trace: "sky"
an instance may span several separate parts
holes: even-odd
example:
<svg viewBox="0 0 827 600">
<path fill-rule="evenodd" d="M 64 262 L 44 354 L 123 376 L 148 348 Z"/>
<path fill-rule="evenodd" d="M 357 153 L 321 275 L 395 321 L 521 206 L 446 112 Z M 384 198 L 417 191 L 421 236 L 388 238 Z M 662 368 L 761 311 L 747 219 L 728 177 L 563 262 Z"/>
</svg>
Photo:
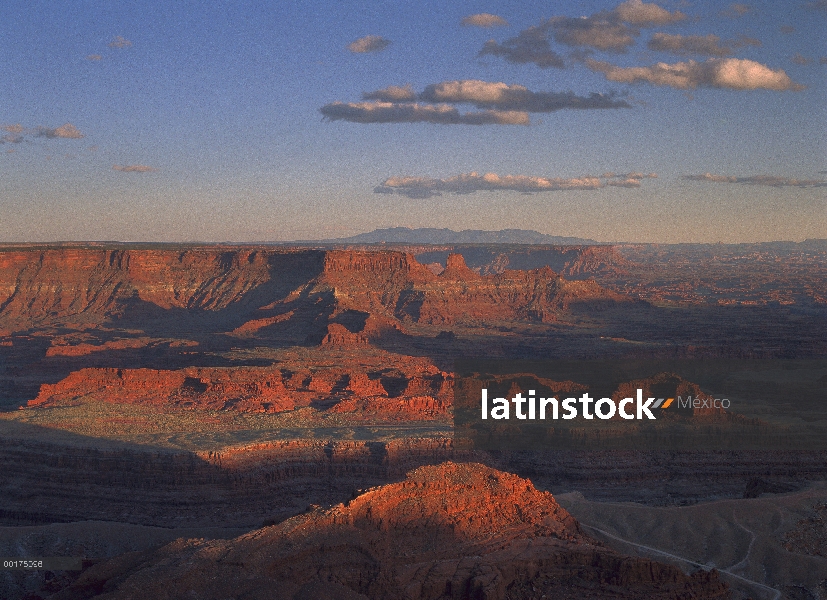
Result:
<svg viewBox="0 0 827 600">
<path fill-rule="evenodd" d="M 436 1 L 249 1 L 4 0 L 0 5 L 0 242 L 92 240 L 204 242 L 256 242 L 337 238 L 390 226 L 493 230 L 513 228 L 617 242 L 750 242 L 827 237 L 827 0 L 727 3 L 692 0 L 556 2 Z"/>
</svg>

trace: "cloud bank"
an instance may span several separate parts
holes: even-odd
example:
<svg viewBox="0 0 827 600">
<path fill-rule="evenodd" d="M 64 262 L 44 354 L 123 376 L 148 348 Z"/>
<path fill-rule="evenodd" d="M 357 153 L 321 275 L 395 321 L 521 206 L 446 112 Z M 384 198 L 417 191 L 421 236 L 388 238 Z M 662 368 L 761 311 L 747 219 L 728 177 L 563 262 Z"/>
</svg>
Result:
<svg viewBox="0 0 827 600">
<path fill-rule="evenodd" d="M 758 185 L 774 187 L 799 187 L 803 188 L 816 187 L 827 187 L 827 180 L 806 180 L 776 176 L 766 175 L 758 175 L 743 177 L 705 173 L 698 175 L 684 175 L 683 179 L 695 181 L 718 183 L 732 183 L 752 185 Z"/>
<path fill-rule="evenodd" d="M 506 20 L 499 16 L 487 13 L 481 13 L 477 14 L 471 15 L 465 17 L 461 20 L 461 24 L 465 26 L 474 26 L 488 28 L 499 26 L 507 26 L 508 22 Z"/>
<path fill-rule="evenodd" d="M 592 190 L 610 186 L 635 188 L 640 186 L 643 179 L 656 178 L 656 174 L 631 173 L 623 174 L 608 173 L 600 176 L 586 176 L 575 178 L 552 178 L 521 175 L 510 175 L 500 176 L 494 173 L 480 174 L 473 172 L 444 179 L 438 179 L 423 177 L 391 177 L 375 188 L 373 193 L 386 194 L 397 194 L 410 198 L 422 199 L 442 195 L 442 193 L 469 194 L 479 191 L 514 191 L 528 194 L 540 192 L 575 190 Z"/>
<path fill-rule="evenodd" d="M 347 46 L 347 49 L 354 53 L 368 53 L 381 51 L 387 48 L 391 43 L 391 41 L 379 35 L 368 35 L 354 41 Z"/>
<path fill-rule="evenodd" d="M 626 52 L 640 34 L 639 27 L 651 27 L 671 24 L 685 19 L 686 15 L 680 11 L 670 12 L 654 3 L 645 3 L 640 0 L 627 0 L 610 11 L 602 11 L 587 17 L 576 18 L 559 16 L 550 18 L 539 25 L 530 27 L 500 44 L 493 40 L 488 40 L 480 51 L 479 56 L 492 55 L 501 57 L 512 63 L 520 64 L 533 63 L 542 68 L 554 67 L 561 68 L 565 67 L 564 59 L 550 48 L 550 37 L 556 42 L 568 46 L 620 53 Z"/>
<path fill-rule="evenodd" d="M 699 87 L 720 88 L 735 90 L 751 90 L 764 89 L 778 91 L 805 89 L 791 80 L 782 69 L 774 70 L 760 63 L 747 59 L 727 58 L 725 59 L 710 59 L 704 62 L 690 61 L 672 64 L 663 63 L 642 67 L 620 67 L 606 62 L 587 59 L 586 64 L 591 70 L 603 73 L 607 80 L 624 83 L 633 83 L 646 82 L 654 85 L 669 86 L 679 89 L 694 89 Z"/>
</svg>

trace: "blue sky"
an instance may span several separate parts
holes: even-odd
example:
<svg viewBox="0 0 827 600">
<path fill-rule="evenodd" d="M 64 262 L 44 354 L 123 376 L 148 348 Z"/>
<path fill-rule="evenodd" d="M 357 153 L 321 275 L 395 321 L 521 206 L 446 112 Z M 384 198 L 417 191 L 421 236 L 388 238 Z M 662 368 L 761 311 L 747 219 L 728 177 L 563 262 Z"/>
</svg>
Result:
<svg viewBox="0 0 827 600">
<path fill-rule="evenodd" d="M 341 237 L 381 227 L 519 228 L 612 241 L 757 241 L 827 237 L 827 4 L 822 0 L 784 3 L 650 2 L 248 2 L 5 1 L 0 12 L 0 241 L 109 240 L 186 241 L 260 241 Z"/>
</svg>

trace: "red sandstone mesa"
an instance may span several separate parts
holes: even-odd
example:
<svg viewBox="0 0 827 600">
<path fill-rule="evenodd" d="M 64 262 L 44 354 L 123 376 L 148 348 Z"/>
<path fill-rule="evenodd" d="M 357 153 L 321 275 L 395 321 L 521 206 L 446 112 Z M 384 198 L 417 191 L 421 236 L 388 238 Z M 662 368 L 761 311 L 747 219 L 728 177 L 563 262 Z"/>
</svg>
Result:
<svg viewBox="0 0 827 600">
<path fill-rule="evenodd" d="M 208 410 L 231 410 L 245 412 L 280 412 L 321 403 L 319 406 L 338 412 L 354 412 L 403 416 L 414 419 L 429 419 L 447 416 L 450 403 L 452 377 L 424 359 L 411 357 L 397 363 L 383 362 L 381 353 L 376 366 L 346 366 L 316 365 L 309 363 L 283 363 L 270 367 L 190 367 L 178 370 L 89 368 L 73 372 L 56 384 L 43 384 L 37 397 L 29 402 L 27 406 L 55 406 L 90 401 Z"/>
<path fill-rule="evenodd" d="M 178 540 L 158 550 L 126 554 L 88 569 L 74 584 L 53 597 L 63 600 L 102 597 L 113 599 L 229 598 L 377 598 L 422 599 L 475 598 L 491 599 L 532 597 L 565 598 L 727 598 L 728 590 L 715 573 L 698 572 L 689 577 L 675 567 L 614 553 L 583 534 L 575 520 L 546 492 L 539 491 L 527 480 L 477 464 L 448 464 L 417 468 L 402 482 L 368 490 L 350 502 L 292 518 L 280 524 L 255 531 L 232 540 Z"/>
<path fill-rule="evenodd" d="M 568 261 L 563 270 L 564 276 L 575 278 L 583 276 L 592 276 L 596 274 L 618 276 L 627 274 L 630 263 L 611 246 L 586 246 L 579 249 L 573 258 Z"/>
</svg>

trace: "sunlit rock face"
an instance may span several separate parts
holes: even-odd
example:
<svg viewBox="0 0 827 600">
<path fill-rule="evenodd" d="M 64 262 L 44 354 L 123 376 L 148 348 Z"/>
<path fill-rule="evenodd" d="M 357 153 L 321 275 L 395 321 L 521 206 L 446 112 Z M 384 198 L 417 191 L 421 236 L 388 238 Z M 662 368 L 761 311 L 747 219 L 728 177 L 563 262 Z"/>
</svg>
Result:
<svg viewBox="0 0 827 600">
<path fill-rule="evenodd" d="M 550 493 L 538 491 L 528 480 L 475 463 L 449 463 L 412 470 L 404 481 L 371 489 L 348 502 L 326 510 L 318 509 L 231 540 L 179 540 L 157 550 L 124 555 L 91 568 L 57 598 L 94 598 L 104 589 L 106 598 L 227 598 L 401 598 L 416 599 L 479 598 L 494 599 L 538 597 L 544 593 L 549 597 L 656 598 L 685 597 L 726 598 L 729 592 L 714 572 L 687 576 L 677 568 L 649 560 L 618 555 L 583 534 L 574 518 L 558 505 Z"/>
</svg>

